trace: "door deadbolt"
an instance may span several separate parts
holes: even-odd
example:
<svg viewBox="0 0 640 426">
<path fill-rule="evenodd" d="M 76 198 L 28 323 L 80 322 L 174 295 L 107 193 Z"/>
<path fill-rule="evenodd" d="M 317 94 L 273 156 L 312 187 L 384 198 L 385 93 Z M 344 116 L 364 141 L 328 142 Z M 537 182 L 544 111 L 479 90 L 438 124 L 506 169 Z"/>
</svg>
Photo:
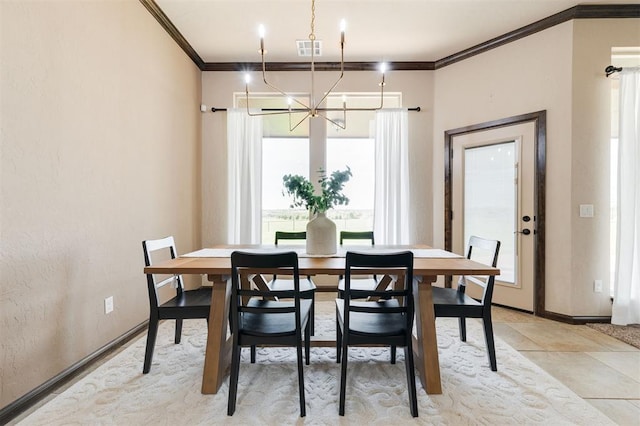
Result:
<svg viewBox="0 0 640 426">
<path fill-rule="evenodd" d="M 531 220 L 530 216 L 526 215 L 522 217 L 522 220 L 525 222 L 529 222 Z"/>
</svg>

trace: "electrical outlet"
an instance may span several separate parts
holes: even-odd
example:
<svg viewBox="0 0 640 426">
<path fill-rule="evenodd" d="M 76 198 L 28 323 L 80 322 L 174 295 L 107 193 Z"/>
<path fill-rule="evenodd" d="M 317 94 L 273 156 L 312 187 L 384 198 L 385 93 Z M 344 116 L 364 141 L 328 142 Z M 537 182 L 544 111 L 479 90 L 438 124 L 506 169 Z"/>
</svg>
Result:
<svg viewBox="0 0 640 426">
<path fill-rule="evenodd" d="M 601 280 L 594 280 L 594 292 L 599 293 L 601 293 L 603 289 L 603 281 Z"/>
<path fill-rule="evenodd" d="M 104 304 L 105 314 L 107 314 L 111 313 L 114 309 L 114 305 L 113 296 L 110 296 L 104 299 Z"/>
</svg>

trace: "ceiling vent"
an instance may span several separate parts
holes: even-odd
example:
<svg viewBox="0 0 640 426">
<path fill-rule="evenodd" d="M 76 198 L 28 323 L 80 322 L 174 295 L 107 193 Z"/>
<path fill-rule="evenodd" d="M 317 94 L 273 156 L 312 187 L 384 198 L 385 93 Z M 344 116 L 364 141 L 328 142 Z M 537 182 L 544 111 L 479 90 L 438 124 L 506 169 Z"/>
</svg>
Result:
<svg viewBox="0 0 640 426">
<path fill-rule="evenodd" d="M 296 40 L 297 51 L 299 57 L 311 57 L 311 40 Z M 322 40 L 314 40 L 314 56 L 322 56 Z"/>
</svg>

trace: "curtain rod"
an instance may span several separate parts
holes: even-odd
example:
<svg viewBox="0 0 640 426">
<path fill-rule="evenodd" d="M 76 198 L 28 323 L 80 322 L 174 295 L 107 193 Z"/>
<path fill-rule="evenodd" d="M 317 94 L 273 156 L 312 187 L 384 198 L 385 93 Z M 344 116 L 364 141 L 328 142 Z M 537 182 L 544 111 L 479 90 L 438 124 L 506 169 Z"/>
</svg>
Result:
<svg viewBox="0 0 640 426">
<path fill-rule="evenodd" d="M 605 68 L 606 77 L 608 77 L 613 74 L 617 72 L 621 72 L 623 68 L 619 67 L 615 67 L 611 65 L 610 65 Z"/>
<path fill-rule="evenodd" d="M 281 112 L 285 112 L 290 111 L 293 113 L 298 112 L 305 112 L 308 110 L 302 109 L 293 109 L 289 110 L 288 108 L 262 108 L 261 111 Z M 213 112 L 222 111 L 227 111 L 227 108 L 221 108 L 212 107 L 209 109 Z M 420 112 L 422 107 L 417 106 L 419 107 L 408 108 L 408 111 L 413 111 Z M 363 108 L 362 111 L 369 111 L 372 109 Z M 342 111 L 342 109 L 336 107 L 335 111 Z M 351 109 L 351 111 L 356 111 L 359 109 Z"/>
</svg>

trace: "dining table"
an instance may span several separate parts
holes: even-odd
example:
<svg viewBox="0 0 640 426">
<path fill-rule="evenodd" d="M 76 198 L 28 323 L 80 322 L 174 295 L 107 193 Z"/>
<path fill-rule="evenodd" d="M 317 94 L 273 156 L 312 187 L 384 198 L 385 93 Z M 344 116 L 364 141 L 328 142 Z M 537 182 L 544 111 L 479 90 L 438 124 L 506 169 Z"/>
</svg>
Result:
<svg viewBox="0 0 640 426">
<path fill-rule="evenodd" d="M 414 276 L 415 330 L 413 340 L 413 350 L 421 384 L 428 394 L 441 394 L 442 390 L 432 294 L 432 286 L 440 276 L 471 275 L 499 275 L 500 269 L 468 259 L 464 256 L 424 245 L 400 245 L 340 247 L 335 254 L 323 256 L 306 254 L 304 245 L 291 246 L 257 245 L 218 245 L 189 253 L 145 267 L 144 272 L 148 274 L 187 274 L 206 275 L 212 286 L 212 297 L 205 354 L 201 392 L 205 394 L 216 394 L 223 382 L 230 366 L 232 341 L 228 328 L 231 286 L 231 253 L 236 250 L 255 252 L 297 251 L 299 259 L 299 274 L 304 275 L 326 275 L 339 276 L 345 274 L 345 255 L 348 250 L 363 252 L 385 253 L 411 250 L 414 254 L 413 272 Z M 311 345 L 324 346 L 327 342 L 313 340 Z"/>
</svg>

